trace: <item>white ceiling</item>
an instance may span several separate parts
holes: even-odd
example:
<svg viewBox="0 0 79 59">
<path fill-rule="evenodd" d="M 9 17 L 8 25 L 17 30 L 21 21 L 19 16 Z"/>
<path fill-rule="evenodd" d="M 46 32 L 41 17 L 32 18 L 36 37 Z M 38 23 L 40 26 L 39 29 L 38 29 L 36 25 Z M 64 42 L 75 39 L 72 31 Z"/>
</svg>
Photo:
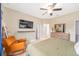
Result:
<svg viewBox="0 0 79 59">
<path fill-rule="evenodd" d="M 57 7 L 61 7 L 62 9 L 62 11 L 54 11 L 52 16 L 51 16 L 48 14 L 42 15 L 45 11 L 44 9 L 43 11 L 39 9 L 42 7 L 46 7 L 45 8 L 47 7 L 47 3 L 6 3 L 2 5 L 4 5 L 4 6 L 18 11 L 25 13 L 29 15 L 31 15 L 38 18 L 45 19 L 56 17 L 64 15 L 68 13 L 74 12 L 79 10 L 79 3 L 59 3 L 55 6 Z"/>
</svg>

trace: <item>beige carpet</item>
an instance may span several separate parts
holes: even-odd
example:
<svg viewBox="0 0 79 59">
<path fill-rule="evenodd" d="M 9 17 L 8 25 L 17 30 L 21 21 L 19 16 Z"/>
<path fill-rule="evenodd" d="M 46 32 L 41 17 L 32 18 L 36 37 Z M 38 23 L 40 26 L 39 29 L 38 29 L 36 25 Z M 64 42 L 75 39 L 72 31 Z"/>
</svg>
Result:
<svg viewBox="0 0 79 59">
<path fill-rule="evenodd" d="M 74 43 L 69 41 L 63 40 L 61 39 L 52 38 L 48 39 L 41 41 L 37 43 L 32 43 L 28 48 L 30 55 L 40 56 L 44 55 L 45 56 L 72 56 L 76 55 L 76 53 L 74 49 Z"/>
</svg>

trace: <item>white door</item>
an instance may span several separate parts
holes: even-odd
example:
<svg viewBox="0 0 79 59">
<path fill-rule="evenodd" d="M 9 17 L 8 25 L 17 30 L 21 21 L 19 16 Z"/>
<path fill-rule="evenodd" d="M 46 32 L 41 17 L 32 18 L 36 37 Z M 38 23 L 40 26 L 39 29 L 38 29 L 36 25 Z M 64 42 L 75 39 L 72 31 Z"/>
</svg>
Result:
<svg viewBox="0 0 79 59">
<path fill-rule="evenodd" d="M 43 24 L 43 28 L 44 30 L 43 29 L 44 37 L 48 38 L 46 37 L 50 37 L 50 35 L 49 24 Z"/>
<path fill-rule="evenodd" d="M 35 36 L 36 34 L 36 40 L 39 39 L 40 39 L 40 31 L 41 25 L 39 23 L 35 23 L 34 30 L 35 28 L 35 34 L 36 32 Z"/>
<path fill-rule="evenodd" d="M 36 39 L 40 39 L 45 38 L 50 36 L 49 28 L 49 24 L 36 24 Z"/>
</svg>

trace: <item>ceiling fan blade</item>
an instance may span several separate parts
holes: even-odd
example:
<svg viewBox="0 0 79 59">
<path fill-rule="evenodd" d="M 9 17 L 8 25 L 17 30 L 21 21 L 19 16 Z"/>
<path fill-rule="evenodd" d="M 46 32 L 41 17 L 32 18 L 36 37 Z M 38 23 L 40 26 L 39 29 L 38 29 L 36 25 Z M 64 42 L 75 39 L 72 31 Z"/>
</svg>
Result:
<svg viewBox="0 0 79 59">
<path fill-rule="evenodd" d="M 63 9 L 61 8 L 57 8 L 53 9 L 53 11 L 59 11 Z"/>
<path fill-rule="evenodd" d="M 55 7 L 56 3 L 52 3 L 54 4 L 51 6 Z"/>
<path fill-rule="evenodd" d="M 42 10 L 46 10 L 48 9 L 42 8 L 39 9 Z"/>
<path fill-rule="evenodd" d="M 41 15 L 45 15 L 47 12 L 46 10 L 46 12 Z"/>
</svg>

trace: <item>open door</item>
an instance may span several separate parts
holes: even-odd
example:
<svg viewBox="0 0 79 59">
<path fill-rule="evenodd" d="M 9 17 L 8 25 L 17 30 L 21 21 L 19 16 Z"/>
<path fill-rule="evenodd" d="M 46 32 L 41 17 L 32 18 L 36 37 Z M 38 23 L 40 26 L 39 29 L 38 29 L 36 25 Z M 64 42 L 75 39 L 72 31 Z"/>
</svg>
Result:
<svg viewBox="0 0 79 59">
<path fill-rule="evenodd" d="M 2 54 L 2 38 L 1 27 L 1 2 L 0 4 L 0 57 Z"/>
</svg>

